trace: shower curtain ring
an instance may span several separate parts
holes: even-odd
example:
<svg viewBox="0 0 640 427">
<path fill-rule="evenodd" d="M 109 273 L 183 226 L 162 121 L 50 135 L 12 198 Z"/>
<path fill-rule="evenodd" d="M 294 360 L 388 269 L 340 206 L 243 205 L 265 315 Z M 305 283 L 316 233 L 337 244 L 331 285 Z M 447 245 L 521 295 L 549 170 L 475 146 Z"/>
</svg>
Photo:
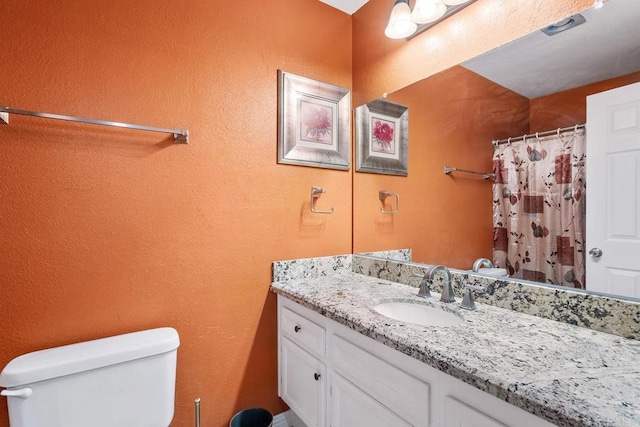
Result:
<svg viewBox="0 0 640 427">
<path fill-rule="evenodd" d="M 524 138 L 522 139 L 523 143 L 526 143 L 527 134 L 523 134 L 525 135 L 521 138 Z"/>
<path fill-rule="evenodd" d="M 508 147 L 509 146 L 511 146 L 511 138 L 510 136 L 507 140 Z"/>
<path fill-rule="evenodd" d="M 557 136 L 560 137 L 560 130 L 562 129 L 558 128 L 557 131 Z"/>
<path fill-rule="evenodd" d="M 536 132 L 535 135 L 537 142 L 539 142 L 539 132 Z"/>
</svg>

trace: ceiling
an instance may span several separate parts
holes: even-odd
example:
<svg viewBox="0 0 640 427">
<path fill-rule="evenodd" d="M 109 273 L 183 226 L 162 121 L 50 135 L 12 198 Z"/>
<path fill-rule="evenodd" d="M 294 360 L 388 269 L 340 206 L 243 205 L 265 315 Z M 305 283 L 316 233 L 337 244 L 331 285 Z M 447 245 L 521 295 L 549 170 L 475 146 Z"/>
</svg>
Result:
<svg viewBox="0 0 640 427">
<path fill-rule="evenodd" d="M 638 0 L 608 0 L 601 9 L 590 9 L 581 13 L 586 19 L 586 23 L 553 36 L 548 36 L 538 31 L 464 63 L 463 66 L 513 91 L 531 99 L 607 79 L 624 75 L 640 70 L 640 8 Z"/>
<path fill-rule="evenodd" d="M 370 0 L 320 0 L 320 1 L 340 10 L 350 15 L 354 13 L 361 7 Z"/>
</svg>

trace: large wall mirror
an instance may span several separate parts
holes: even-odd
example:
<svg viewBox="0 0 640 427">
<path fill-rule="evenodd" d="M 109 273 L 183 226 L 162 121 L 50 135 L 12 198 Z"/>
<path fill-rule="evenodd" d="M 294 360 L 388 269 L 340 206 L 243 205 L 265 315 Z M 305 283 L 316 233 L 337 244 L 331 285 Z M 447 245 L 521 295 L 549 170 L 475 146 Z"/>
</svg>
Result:
<svg viewBox="0 0 640 427">
<path fill-rule="evenodd" d="M 588 209 L 599 196 L 594 196 L 588 205 L 591 187 L 587 181 L 584 147 L 590 131 L 575 126 L 586 123 L 586 99 L 589 95 L 640 82 L 640 11 L 636 0 L 608 0 L 600 9 L 590 8 L 549 28 L 552 35 L 536 32 L 388 95 L 388 100 L 409 106 L 409 153 L 408 178 L 356 173 L 354 177 L 354 253 L 408 247 L 413 248 L 413 261 L 471 270 L 474 260 L 484 257 L 496 262 L 513 277 L 536 282 L 640 298 L 640 274 L 629 268 L 624 279 L 626 288 L 620 291 L 599 286 L 585 273 L 592 232 L 587 227 Z M 640 240 L 640 154 L 629 151 L 627 157 L 636 159 L 627 172 L 619 174 L 629 184 L 621 193 L 628 193 L 627 211 L 620 215 Z M 380 190 L 400 194 L 400 211 L 394 215 L 381 214 Z M 445 166 L 496 175 L 488 178 L 463 172 L 444 173 Z M 539 179 L 528 172 L 533 166 L 547 170 Z M 549 211 L 561 211 L 555 224 L 546 218 Z M 630 117 L 631 127 L 640 125 L 640 117 Z M 634 268 L 640 270 L 640 257 Z"/>
</svg>

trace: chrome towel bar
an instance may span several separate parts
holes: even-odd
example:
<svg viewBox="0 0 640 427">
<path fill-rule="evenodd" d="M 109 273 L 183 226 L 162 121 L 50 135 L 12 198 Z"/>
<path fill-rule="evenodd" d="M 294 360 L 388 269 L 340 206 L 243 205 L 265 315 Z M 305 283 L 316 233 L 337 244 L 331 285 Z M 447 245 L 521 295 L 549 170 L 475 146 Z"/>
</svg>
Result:
<svg viewBox="0 0 640 427">
<path fill-rule="evenodd" d="M 175 144 L 176 143 L 188 144 L 189 140 L 189 131 L 181 129 L 173 129 L 154 127 L 132 124 L 77 117 L 48 113 L 16 109 L 0 106 L 0 123 L 8 124 L 9 120 L 8 114 L 14 114 L 60 120 L 76 122 L 90 124 L 139 130 L 162 133 L 173 134 Z"/>
</svg>

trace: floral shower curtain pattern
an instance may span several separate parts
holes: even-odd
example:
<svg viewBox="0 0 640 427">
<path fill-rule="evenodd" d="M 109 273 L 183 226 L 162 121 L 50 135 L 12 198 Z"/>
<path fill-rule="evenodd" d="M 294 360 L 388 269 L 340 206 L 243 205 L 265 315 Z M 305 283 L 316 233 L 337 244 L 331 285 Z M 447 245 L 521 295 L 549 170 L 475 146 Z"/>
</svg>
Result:
<svg viewBox="0 0 640 427">
<path fill-rule="evenodd" d="M 506 268 L 512 277 L 578 288 L 585 288 L 585 195 L 586 191 L 585 172 L 585 133 L 583 129 L 546 137 L 532 137 L 520 142 L 497 145 L 494 152 L 493 169 L 495 176 L 493 187 L 493 218 L 494 262 L 498 267 Z"/>
</svg>

